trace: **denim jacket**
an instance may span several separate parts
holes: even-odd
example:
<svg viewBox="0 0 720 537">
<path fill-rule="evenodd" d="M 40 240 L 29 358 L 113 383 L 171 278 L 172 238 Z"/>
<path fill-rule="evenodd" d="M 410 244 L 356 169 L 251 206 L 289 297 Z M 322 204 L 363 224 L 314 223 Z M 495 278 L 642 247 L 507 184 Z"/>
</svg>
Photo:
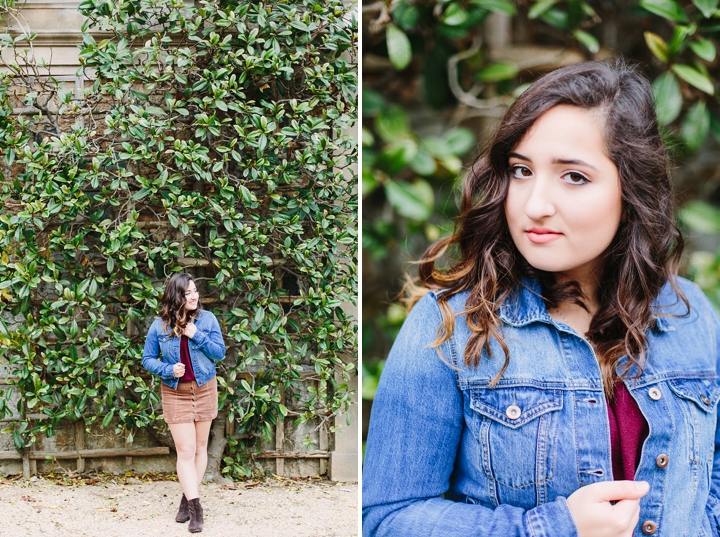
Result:
<svg viewBox="0 0 720 537">
<path fill-rule="evenodd" d="M 215 362 L 223 359 L 226 351 L 219 324 L 214 314 L 206 310 L 201 310 L 199 315 L 194 322 L 197 329 L 194 337 L 190 339 L 188 347 L 197 384 L 201 386 L 213 378 L 216 374 L 216 366 Z M 162 381 L 171 388 L 176 388 L 180 380 L 172 374 L 173 365 L 180 362 L 180 338 L 173 335 L 171 330 L 164 331 L 162 327 L 162 318 L 156 318 L 149 329 L 146 339 L 142 359 L 142 365 L 150 372 L 160 376 Z"/>
<path fill-rule="evenodd" d="M 580 487 L 613 478 L 609 422 L 600 368 L 592 346 L 569 326 L 548 316 L 537 282 L 529 282 L 504 304 L 499 311 L 502 334 L 510 352 L 510 365 L 495 388 L 489 386 L 505 360 L 498 341 L 491 341 L 492 356 L 483 355 L 477 368 L 465 366 L 462 356 L 470 334 L 464 315 L 456 315 L 453 336 L 439 348 L 442 360 L 431 344 L 442 321 L 436 295 L 429 293 L 415 305 L 398 335 L 382 373 L 372 411 L 363 475 L 363 535 L 402 537 L 569 537 L 579 535 L 565 499 Z M 655 327 L 648 331 L 648 349 L 642 375 L 623 381 L 649 424 L 649 434 L 643 446 L 635 479 L 650 482 L 650 491 L 640 500 L 640 519 L 633 536 L 680 537 L 720 537 L 720 457 L 717 412 L 720 389 L 717 379 L 719 319 L 702 293 L 693 283 L 678 279 L 691 305 L 690 314 L 667 284 L 654 303 Z M 448 302 L 455 314 L 463 311 L 468 293 L 452 296 Z"/>
</svg>

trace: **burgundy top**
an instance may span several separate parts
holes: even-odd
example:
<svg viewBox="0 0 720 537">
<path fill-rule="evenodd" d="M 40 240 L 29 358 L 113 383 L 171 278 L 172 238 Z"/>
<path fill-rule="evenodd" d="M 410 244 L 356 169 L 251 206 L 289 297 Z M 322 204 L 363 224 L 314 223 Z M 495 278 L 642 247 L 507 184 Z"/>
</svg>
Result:
<svg viewBox="0 0 720 537">
<path fill-rule="evenodd" d="M 185 365 L 185 372 L 183 376 L 179 378 L 179 382 L 187 382 L 195 380 L 195 377 L 191 362 L 189 348 L 188 344 L 189 338 L 184 335 L 181 337 L 180 352 L 180 359 L 181 363 Z"/>
<path fill-rule="evenodd" d="M 610 426 L 613 472 L 615 480 L 634 480 L 635 472 L 640 459 L 642 446 L 649 433 L 649 427 L 636 402 L 630 394 L 622 381 L 618 380 L 614 386 L 614 398 L 608 405 L 608 411 Z"/>
</svg>

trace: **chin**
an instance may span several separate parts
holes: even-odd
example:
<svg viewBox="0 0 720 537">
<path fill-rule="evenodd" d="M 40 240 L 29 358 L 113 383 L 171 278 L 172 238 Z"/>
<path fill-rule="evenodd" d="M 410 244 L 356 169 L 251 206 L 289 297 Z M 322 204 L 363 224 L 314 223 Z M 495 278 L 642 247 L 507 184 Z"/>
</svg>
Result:
<svg viewBox="0 0 720 537">
<path fill-rule="evenodd" d="M 557 259 L 534 259 L 525 257 L 526 260 L 530 266 L 537 270 L 552 273 L 564 272 L 569 271 L 576 267 L 576 264 L 564 263 Z"/>
</svg>

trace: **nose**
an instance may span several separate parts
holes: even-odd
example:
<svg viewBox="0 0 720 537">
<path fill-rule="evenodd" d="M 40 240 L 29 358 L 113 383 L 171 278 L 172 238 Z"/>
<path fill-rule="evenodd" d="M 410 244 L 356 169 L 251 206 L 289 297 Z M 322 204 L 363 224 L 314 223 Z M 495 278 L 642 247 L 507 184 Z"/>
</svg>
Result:
<svg viewBox="0 0 720 537">
<path fill-rule="evenodd" d="M 525 214 L 532 220 L 541 220 L 555 214 L 556 209 L 553 199 L 552 186 L 549 181 L 546 181 L 538 177 L 533 181 L 528 190 L 528 195 L 525 205 Z"/>
</svg>

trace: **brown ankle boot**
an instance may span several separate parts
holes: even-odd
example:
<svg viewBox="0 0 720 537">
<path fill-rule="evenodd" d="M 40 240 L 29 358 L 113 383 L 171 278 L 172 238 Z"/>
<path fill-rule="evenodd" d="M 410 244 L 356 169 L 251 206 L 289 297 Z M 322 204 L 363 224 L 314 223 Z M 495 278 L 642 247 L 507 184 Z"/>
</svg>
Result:
<svg viewBox="0 0 720 537">
<path fill-rule="evenodd" d="M 188 501 L 188 505 L 190 517 L 190 523 L 189 521 L 188 531 L 192 533 L 201 532 L 203 527 L 203 510 L 198 497 L 193 499 Z"/>
<path fill-rule="evenodd" d="M 175 521 L 181 523 L 187 522 L 190 518 L 190 514 L 188 506 L 188 502 L 183 492 L 183 494 L 180 503 L 179 509 L 176 516 Z"/>
</svg>

